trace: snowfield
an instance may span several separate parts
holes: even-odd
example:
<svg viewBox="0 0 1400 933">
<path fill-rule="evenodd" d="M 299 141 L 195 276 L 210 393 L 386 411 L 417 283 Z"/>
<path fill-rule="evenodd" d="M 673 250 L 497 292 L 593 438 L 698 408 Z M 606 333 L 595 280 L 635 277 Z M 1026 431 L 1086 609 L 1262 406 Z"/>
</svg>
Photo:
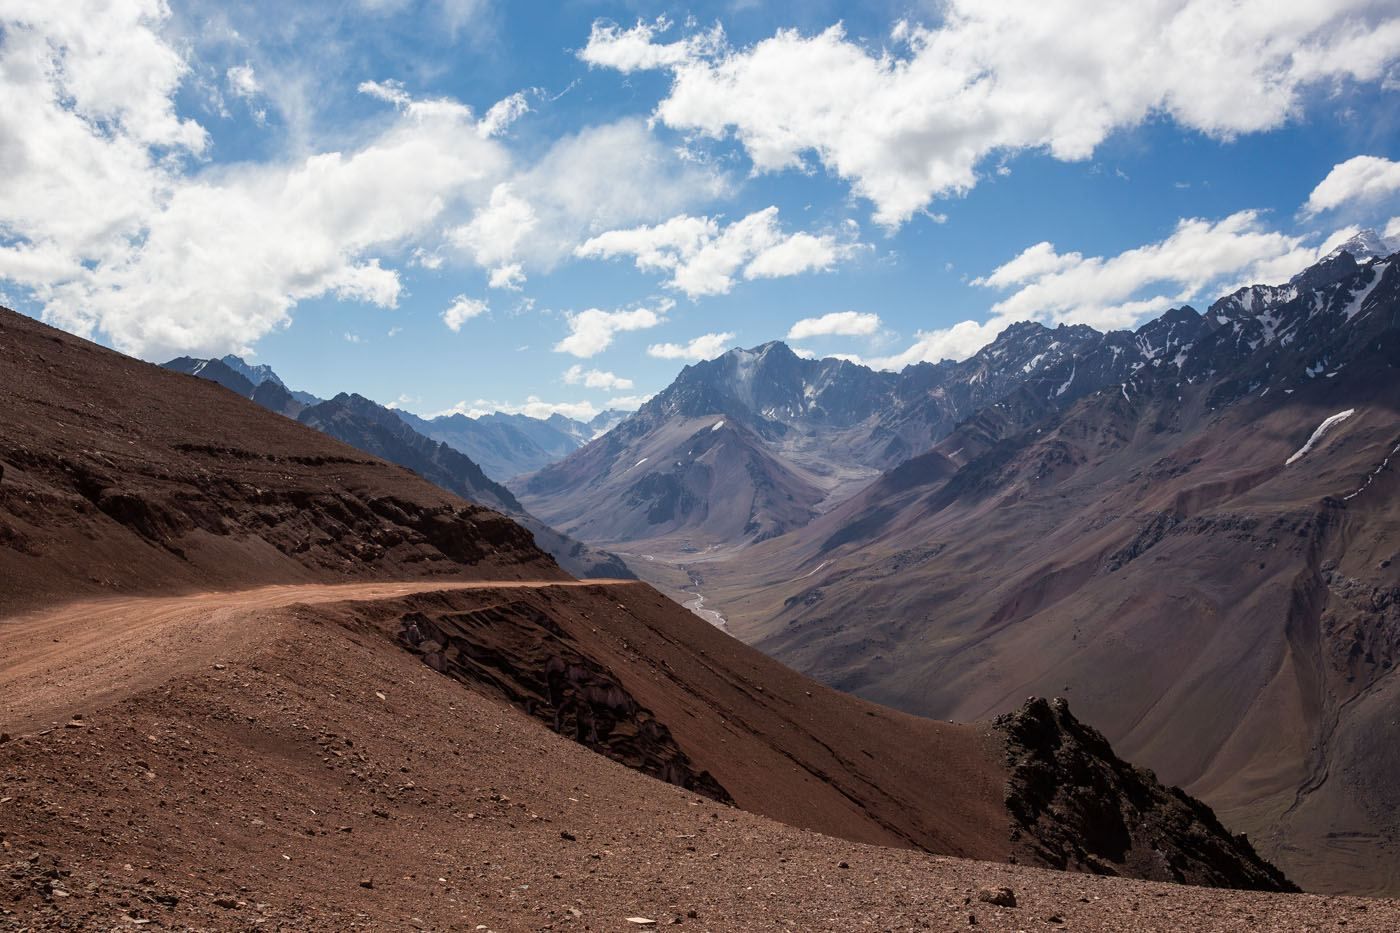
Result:
<svg viewBox="0 0 1400 933">
<path fill-rule="evenodd" d="M 1286 460 L 1285 465 L 1290 465 L 1307 454 L 1320 439 L 1333 427 L 1343 422 L 1356 413 L 1354 409 L 1348 409 L 1328 417 L 1318 426 L 1303 446 Z"/>
</svg>

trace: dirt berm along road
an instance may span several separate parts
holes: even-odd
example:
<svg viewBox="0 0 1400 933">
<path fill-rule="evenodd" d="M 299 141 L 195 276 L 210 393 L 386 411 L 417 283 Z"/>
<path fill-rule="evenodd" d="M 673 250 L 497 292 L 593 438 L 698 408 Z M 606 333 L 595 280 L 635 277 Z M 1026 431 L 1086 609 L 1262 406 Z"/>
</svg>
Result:
<svg viewBox="0 0 1400 933">
<path fill-rule="evenodd" d="M 280 633 L 286 618 L 273 617 L 268 624 L 249 624 L 252 614 L 294 605 L 391 599 L 428 591 L 624 585 L 637 581 L 615 580 L 563 581 L 512 581 L 421 582 L 282 585 L 172 597 L 116 598 L 76 602 L 0 622 L 0 730 L 18 733 L 36 729 L 76 710 L 116 701 L 217 661 L 243 656 Z"/>
</svg>

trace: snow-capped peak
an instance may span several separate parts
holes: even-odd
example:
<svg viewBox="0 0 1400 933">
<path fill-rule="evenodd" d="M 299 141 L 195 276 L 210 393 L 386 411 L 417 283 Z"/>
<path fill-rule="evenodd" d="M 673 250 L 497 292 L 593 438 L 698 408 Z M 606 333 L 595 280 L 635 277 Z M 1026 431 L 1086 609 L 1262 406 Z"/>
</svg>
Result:
<svg viewBox="0 0 1400 933">
<path fill-rule="evenodd" d="M 1389 255 L 1392 250 L 1376 230 L 1367 228 L 1360 231 L 1327 254 L 1321 261 L 1325 262 L 1336 258 L 1344 251 L 1349 253 L 1356 262 L 1364 262 L 1373 258 L 1382 258 Z"/>
</svg>

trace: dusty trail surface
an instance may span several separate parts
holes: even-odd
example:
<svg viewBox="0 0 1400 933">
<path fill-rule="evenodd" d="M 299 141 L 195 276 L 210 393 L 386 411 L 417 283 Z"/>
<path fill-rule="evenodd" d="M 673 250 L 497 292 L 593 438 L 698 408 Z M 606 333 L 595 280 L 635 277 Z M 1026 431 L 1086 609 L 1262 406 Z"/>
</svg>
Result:
<svg viewBox="0 0 1400 933">
<path fill-rule="evenodd" d="M 293 605 L 393 599 L 427 591 L 620 585 L 636 581 L 614 580 L 568 581 L 513 581 L 411 582 L 281 585 L 176 597 L 118 598 L 82 601 L 0 622 L 0 730 L 23 733 L 90 705 L 118 700 L 220 660 L 244 656 L 279 633 L 288 620 L 271 611 Z"/>
</svg>

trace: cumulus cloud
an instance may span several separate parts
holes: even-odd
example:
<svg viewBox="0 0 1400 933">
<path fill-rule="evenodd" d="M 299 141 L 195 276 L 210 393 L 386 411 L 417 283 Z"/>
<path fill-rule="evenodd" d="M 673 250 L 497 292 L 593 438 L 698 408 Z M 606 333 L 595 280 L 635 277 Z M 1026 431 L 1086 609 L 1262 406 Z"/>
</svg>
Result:
<svg viewBox="0 0 1400 933">
<path fill-rule="evenodd" d="M 500 183 L 493 188 L 488 204 L 476 213 L 469 222 L 445 232 L 448 242 L 471 255 L 478 265 L 497 271 L 513 267 L 511 271 L 500 271 L 501 283 L 520 284 L 524 279 L 520 264 L 512 261 L 520 244 L 539 223 L 531 204 L 515 194 L 512 184 Z"/>
<path fill-rule="evenodd" d="M 1328 174 L 1312 191 L 1304 209 L 1305 213 L 1311 215 L 1338 209 L 1346 205 L 1371 206 L 1390 200 L 1400 193 L 1400 162 L 1374 156 L 1361 155 L 1335 165 Z"/>
<path fill-rule="evenodd" d="M 619 396 L 609 399 L 605 407 L 611 409 L 633 411 L 639 408 L 654 396 L 649 395 L 641 395 Z"/>
<path fill-rule="evenodd" d="M 670 273 L 667 285 L 692 297 L 729 293 L 740 270 L 744 279 L 787 277 L 810 271 L 825 271 L 852 253 L 857 246 L 832 234 L 783 233 L 778 222 L 778 207 L 771 206 L 722 227 L 716 218 L 678 215 L 658 225 L 612 230 L 588 239 L 574 250 L 578 257 L 607 259 L 630 254 L 640 270 Z"/>
<path fill-rule="evenodd" d="M 246 63 L 242 65 L 233 66 L 227 69 L 226 78 L 230 91 L 236 96 L 246 99 L 250 99 L 256 96 L 261 89 L 253 67 Z"/>
<path fill-rule="evenodd" d="M 26 290 L 48 321 L 87 337 L 101 332 L 119 349 L 149 357 L 246 351 L 266 332 L 286 324 L 297 301 L 324 296 L 394 307 L 402 289 L 397 272 L 381 264 L 382 257 L 431 232 L 440 215 L 454 205 L 484 198 L 487 177 L 504 174 L 510 159 L 496 143 L 479 138 L 470 109 L 444 101 L 423 109 L 407 103 L 394 120 L 355 149 L 280 162 L 231 166 L 199 165 L 180 158 L 204 153 L 207 135 L 196 123 L 177 117 L 172 101 L 187 71 L 182 57 L 159 37 L 168 12 L 163 2 L 41 4 L 0 15 L 0 93 L 8 103 L 0 112 L 0 174 L 0 225 L 8 236 L 0 251 L 0 275 Z"/>
<path fill-rule="evenodd" d="M 463 223 L 447 230 L 447 240 L 462 254 L 491 272 L 492 287 L 517 288 L 526 280 L 527 269 L 550 270 L 573 253 L 578 244 L 601 230 L 644 220 L 651 220 L 726 191 L 726 181 L 710 167 L 687 163 L 663 146 L 640 120 L 626 119 L 561 138 L 532 166 L 518 170 L 494 189 L 490 201 Z"/>
<path fill-rule="evenodd" d="M 623 391 L 633 388 L 634 384 L 631 379 L 620 377 L 611 372 L 594 369 L 585 370 L 581 364 L 575 364 L 565 371 L 563 376 L 565 383 L 573 385 L 581 385 L 591 389 L 599 389 L 609 391 Z"/>
<path fill-rule="evenodd" d="M 869 336 L 875 334 L 881 326 L 881 320 L 877 314 L 851 311 L 829 313 L 818 317 L 802 319 L 793 324 L 786 335 L 788 340 L 799 340 L 817 336 Z"/>
<path fill-rule="evenodd" d="M 1165 240 L 1128 250 L 1111 257 L 1085 257 L 1077 253 L 1060 254 L 1048 242 L 1035 245 L 973 284 L 1013 291 L 991 308 L 996 315 L 1013 321 L 1045 316 L 1052 320 L 1114 328 L 1130 325 L 1149 313 L 1200 295 L 1206 287 L 1243 277 L 1258 281 L 1281 259 L 1295 272 L 1313 258 L 1315 251 L 1302 247 L 1303 239 L 1266 228 L 1258 211 L 1245 210 L 1215 222 L 1202 219 L 1183 219 Z M 1156 289 L 1157 295 L 1143 295 L 1144 289 Z"/>
<path fill-rule="evenodd" d="M 726 351 L 736 335 L 730 332 L 708 333 L 697 337 L 684 344 L 668 343 L 654 344 L 647 347 L 647 354 L 653 357 L 663 359 L 697 361 L 712 359 L 721 355 Z"/>
<path fill-rule="evenodd" d="M 1077 252 L 1060 253 L 1052 243 L 1044 242 L 1033 245 L 971 284 L 1008 293 L 994 304 L 986 321 L 963 321 L 947 328 L 919 332 L 914 343 L 905 351 L 869 362 L 878 368 L 897 369 L 915 362 L 965 358 L 992 341 L 1008 324 L 1032 319 L 1046 323 L 1086 323 L 1102 329 L 1130 327 L 1173 306 L 1191 302 L 1207 302 L 1244 284 L 1281 282 L 1318 259 L 1345 230 L 1320 245 L 1267 228 L 1259 212 L 1246 210 L 1217 221 L 1182 219 L 1166 239 L 1108 256 L 1084 256 Z"/>
<path fill-rule="evenodd" d="M 517 92 L 501 100 L 490 107 L 478 125 L 478 133 L 487 137 L 500 135 L 512 124 L 531 109 L 523 92 Z"/>
<path fill-rule="evenodd" d="M 671 24 L 667 18 L 661 17 L 652 23 L 641 21 L 631 28 L 624 29 L 614 23 L 600 22 L 594 24 L 587 46 L 579 52 L 579 57 L 591 66 L 615 69 L 625 74 L 635 71 L 680 66 L 698 57 L 717 51 L 723 44 L 723 32 L 717 27 L 708 32 L 695 35 L 670 43 L 657 43 L 655 38 L 669 29 Z"/>
<path fill-rule="evenodd" d="M 553 347 L 556 352 L 564 352 L 582 358 L 588 358 L 596 355 L 609 347 L 617 333 L 648 329 L 659 325 L 672 304 L 668 301 L 660 303 L 655 310 L 640 306 L 634 309 L 609 311 L 593 308 L 577 312 L 567 312 L 566 319 L 570 333 Z"/>
<path fill-rule="evenodd" d="M 488 283 L 490 288 L 519 291 L 527 281 L 521 264 L 517 262 L 498 266 L 491 270 Z"/>
<path fill-rule="evenodd" d="M 263 335 L 288 324 L 298 302 L 325 297 L 393 308 L 404 290 L 395 261 L 433 269 L 454 258 L 483 266 L 493 288 L 520 289 L 531 264 L 548 267 L 598 230 L 663 218 L 724 188 L 724 179 L 660 146 L 640 119 L 587 129 L 558 141 L 532 162 L 520 163 L 498 136 L 525 108 L 524 97 L 507 97 L 479 120 L 471 108 L 447 98 L 417 99 L 395 80 L 365 81 L 358 90 L 397 111 L 361 133 L 346 148 L 258 163 L 221 164 L 205 160 L 209 137 L 198 123 L 178 115 L 174 102 L 191 72 L 183 57 L 164 38 L 170 11 L 161 0 L 75 1 L 70 3 L 10 5 L 0 11 L 0 153 L 0 278 L 52 323 L 147 358 L 248 352 Z M 252 93 L 262 82 L 246 63 L 220 73 L 233 93 Z"/>
<path fill-rule="evenodd" d="M 465 295 L 458 295 L 441 315 L 443 321 L 449 329 L 455 332 L 459 331 L 464 323 L 483 314 L 489 310 L 487 303 L 483 300 L 471 298 Z"/>
<path fill-rule="evenodd" d="M 941 24 L 934 28 L 899 23 L 883 50 L 850 39 L 839 24 L 813 36 L 787 29 L 749 47 L 733 48 L 715 31 L 661 43 L 666 22 L 626 28 L 596 23 L 580 56 L 586 63 L 627 72 L 639 69 L 669 69 L 674 81 L 655 113 L 660 121 L 683 132 L 739 140 L 758 172 L 804 168 L 812 158 L 874 204 L 876 221 L 894 227 L 926 207 L 932 199 L 966 192 L 977 183 L 982 162 L 1024 149 L 1043 149 L 1061 160 L 1086 160 L 1110 133 L 1160 115 L 1217 138 L 1271 129 L 1297 115 L 1305 88 L 1345 80 L 1372 82 L 1384 79 L 1400 51 L 1400 21 L 1392 4 L 1376 0 L 1291 5 L 1254 0 L 1170 0 L 1165 3 L 1104 5 L 1096 0 L 1010 0 L 998 3 L 952 0 L 940 6 Z"/>
</svg>

